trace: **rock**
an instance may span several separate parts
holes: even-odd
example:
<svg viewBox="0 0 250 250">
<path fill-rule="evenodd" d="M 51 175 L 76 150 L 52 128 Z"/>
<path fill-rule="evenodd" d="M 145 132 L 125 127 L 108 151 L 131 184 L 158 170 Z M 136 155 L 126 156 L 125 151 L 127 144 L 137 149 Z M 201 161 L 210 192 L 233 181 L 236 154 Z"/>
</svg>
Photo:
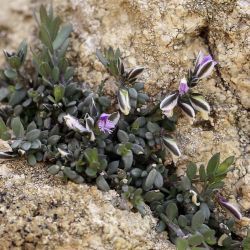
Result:
<svg viewBox="0 0 250 250">
<path fill-rule="evenodd" d="M 12 249 L 16 248 L 31 249 L 94 249 L 103 250 L 114 249 L 121 250 L 134 249 L 138 250 L 153 249 L 176 249 L 167 239 L 167 237 L 162 238 L 154 229 L 156 225 L 156 221 L 151 214 L 142 218 L 140 214 L 118 209 L 112 205 L 112 201 L 117 200 L 117 194 L 113 191 L 107 193 L 103 193 L 93 186 L 75 184 L 70 182 L 66 184 L 50 176 L 43 165 L 39 164 L 31 168 L 21 161 L 6 162 L 4 167 L 11 174 L 0 179 L 0 227 L 1 249 Z M 1 176 L 3 166 L 0 167 L 0 174 Z"/>
</svg>

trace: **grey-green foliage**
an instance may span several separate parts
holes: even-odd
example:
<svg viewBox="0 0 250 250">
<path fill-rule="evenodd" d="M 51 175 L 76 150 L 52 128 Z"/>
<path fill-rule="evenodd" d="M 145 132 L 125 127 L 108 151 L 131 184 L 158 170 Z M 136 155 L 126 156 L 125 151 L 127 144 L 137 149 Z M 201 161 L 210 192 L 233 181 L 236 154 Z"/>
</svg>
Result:
<svg viewBox="0 0 250 250">
<path fill-rule="evenodd" d="M 216 195 L 218 191 L 224 184 L 222 181 L 225 177 L 231 166 L 234 160 L 234 157 L 229 157 L 222 162 L 220 162 L 220 154 L 217 153 L 210 159 L 206 167 L 202 165 L 198 169 L 197 165 L 193 163 L 189 163 L 187 167 L 187 175 L 181 178 L 175 185 L 175 187 L 170 188 L 169 193 L 168 201 L 156 205 L 156 211 L 160 216 L 162 221 L 161 224 L 165 223 L 169 227 L 170 233 L 170 237 L 176 242 L 178 250 L 195 249 L 210 249 L 211 245 L 215 250 L 219 241 L 220 243 L 220 249 L 233 249 L 233 247 L 240 246 L 240 242 L 233 240 L 229 231 L 232 229 L 232 220 L 226 221 L 216 222 L 213 210 L 214 204 L 213 200 L 216 199 Z M 225 227 L 223 229 L 219 224 L 225 223 Z"/>
<path fill-rule="evenodd" d="M 79 183 L 87 182 L 96 184 L 99 189 L 106 191 L 113 188 L 130 201 L 141 213 L 145 214 L 145 204 L 149 205 L 153 212 L 159 219 L 158 231 L 167 229 L 173 243 L 179 238 L 176 245 L 197 247 L 203 244 L 214 246 L 217 241 L 214 234 L 219 222 L 214 220 L 213 213 L 213 203 L 211 199 L 215 189 L 219 189 L 223 184 L 223 180 L 234 158 L 229 158 L 220 164 L 218 154 L 212 157 L 207 167 L 201 166 L 198 172 L 196 164 L 190 164 L 187 171 L 187 175 L 181 179 L 176 176 L 173 166 L 166 166 L 165 160 L 170 154 L 177 156 L 181 154 L 176 142 L 168 133 L 175 129 L 176 120 L 163 117 L 158 105 L 150 105 L 148 96 L 144 91 L 144 83 L 138 79 L 144 68 L 138 67 L 126 70 L 124 64 L 120 50 L 104 49 L 104 54 L 98 51 L 97 56 L 112 76 L 118 87 L 117 99 L 121 113 L 115 112 L 109 97 L 104 95 L 105 87 L 105 81 L 101 82 L 99 90 L 95 92 L 84 88 L 73 79 L 74 69 L 65 56 L 70 43 L 70 34 L 73 27 L 69 24 L 62 24 L 62 20 L 54 14 L 52 8 L 48 10 L 41 5 L 39 14 L 38 27 L 39 47 L 32 49 L 34 70 L 26 70 L 25 61 L 28 45 L 23 41 L 15 53 L 4 52 L 7 64 L 5 68 L 0 71 L 0 98 L 6 105 L 0 108 L 0 138 L 9 141 L 13 152 L 2 152 L 0 157 L 5 158 L 18 155 L 25 156 L 32 167 L 38 162 L 45 161 L 51 164 L 48 168 L 48 173 Z M 203 189 L 199 194 L 196 188 L 196 181 L 202 183 Z M 196 201 L 200 206 L 193 203 L 191 190 L 197 193 Z M 234 240 L 227 237 L 227 245 Z"/>
</svg>

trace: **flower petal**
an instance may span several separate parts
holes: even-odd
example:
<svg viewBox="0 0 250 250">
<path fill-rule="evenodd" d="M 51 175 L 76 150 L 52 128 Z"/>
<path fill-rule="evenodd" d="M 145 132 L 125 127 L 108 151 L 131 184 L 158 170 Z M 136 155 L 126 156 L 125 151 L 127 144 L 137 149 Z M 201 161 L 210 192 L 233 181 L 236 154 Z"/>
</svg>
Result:
<svg viewBox="0 0 250 250">
<path fill-rule="evenodd" d="M 196 110 L 201 112 L 205 112 L 209 113 L 210 111 L 210 107 L 208 103 L 207 103 L 202 95 L 193 93 L 190 98 L 190 100 L 192 107 Z"/>
<path fill-rule="evenodd" d="M 179 96 L 179 93 L 177 92 L 175 92 L 167 96 L 161 101 L 160 105 L 160 109 L 164 112 L 168 112 L 174 108 L 177 104 Z"/>
<path fill-rule="evenodd" d="M 125 71 L 123 62 L 122 61 L 120 57 L 119 56 L 117 63 L 117 67 L 120 74 L 123 75 Z"/>
<path fill-rule="evenodd" d="M 180 156 L 181 154 L 181 153 L 176 143 L 173 138 L 168 137 L 164 137 L 163 140 L 164 144 L 166 147 L 170 152 L 172 154 L 176 156 Z"/>
<path fill-rule="evenodd" d="M 230 212 L 230 213 L 234 215 L 234 217 L 238 219 L 239 220 L 241 220 L 242 216 L 242 215 L 236 206 L 235 206 L 231 203 L 226 200 L 225 198 L 220 195 L 218 197 L 218 201 L 220 205 Z"/>
<path fill-rule="evenodd" d="M 145 67 L 137 67 L 131 70 L 130 71 L 127 75 L 127 79 L 129 80 L 135 78 L 140 74 L 143 72 L 144 68 Z"/>
<path fill-rule="evenodd" d="M 98 115 L 98 111 L 96 107 L 95 101 L 94 100 L 92 96 L 91 100 L 92 98 L 90 106 L 90 113 L 91 117 L 97 117 Z"/>
<path fill-rule="evenodd" d="M 202 63 L 198 68 L 197 72 L 196 73 L 196 77 L 200 79 L 204 78 L 210 75 L 216 64 L 216 62 L 212 60 L 210 60 L 206 61 L 203 65 Z"/>
<path fill-rule="evenodd" d="M 186 115 L 192 118 L 195 118 L 195 112 L 192 106 L 187 103 L 183 102 L 180 101 L 178 104 L 178 105 Z"/>
<path fill-rule="evenodd" d="M 184 77 L 180 82 L 179 87 L 179 93 L 181 96 L 187 93 L 189 89 L 188 84 L 187 86 L 187 81 Z"/>
<path fill-rule="evenodd" d="M 199 67 L 197 66 L 200 65 L 203 59 L 204 55 L 205 54 L 201 51 L 200 50 L 196 58 L 195 64 L 195 68 Z"/>
</svg>

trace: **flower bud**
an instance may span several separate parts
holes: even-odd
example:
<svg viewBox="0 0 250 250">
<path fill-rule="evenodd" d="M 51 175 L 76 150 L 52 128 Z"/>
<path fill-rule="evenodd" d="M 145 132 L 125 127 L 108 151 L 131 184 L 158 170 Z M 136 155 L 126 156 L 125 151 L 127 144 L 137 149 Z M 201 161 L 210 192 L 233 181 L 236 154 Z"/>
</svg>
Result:
<svg viewBox="0 0 250 250">
<path fill-rule="evenodd" d="M 206 77 L 211 74 L 212 71 L 217 63 L 217 62 L 214 61 L 211 55 L 209 55 L 205 56 L 201 51 L 198 55 L 196 62 L 195 69 L 195 74 L 197 78 L 201 79 Z"/>
<path fill-rule="evenodd" d="M 179 87 L 179 92 L 180 96 L 181 96 L 187 93 L 189 89 L 188 84 L 187 86 L 187 81 L 184 77 L 180 82 Z"/>
<path fill-rule="evenodd" d="M 128 91 L 125 89 L 120 89 L 118 92 L 118 99 L 119 107 L 121 111 L 124 115 L 128 115 L 131 109 L 129 95 Z"/>
<path fill-rule="evenodd" d="M 242 215 L 236 206 L 226 200 L 223 196 L 219 195 L 218 196 L 218 201 L 220 205 L 228 211 L 236 218 L 241 221 Z"/>
</svg>

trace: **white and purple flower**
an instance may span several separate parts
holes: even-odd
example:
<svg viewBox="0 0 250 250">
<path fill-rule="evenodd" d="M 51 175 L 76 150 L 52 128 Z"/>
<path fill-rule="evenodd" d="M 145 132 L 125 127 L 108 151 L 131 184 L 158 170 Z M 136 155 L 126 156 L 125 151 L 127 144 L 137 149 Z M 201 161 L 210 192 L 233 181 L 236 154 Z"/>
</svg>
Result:
<svg viewBox="0 0 250 250">
<path fill-rule="evenodd" d="M 184 77 L 180 82 L 179 86 L 178 91 L 173 92 L 164 98 L 160 104 L 160 109 L 162 110 L 163 114 L 170 118 L 173 114 L 173 109 L 178 105 L 184 113 L 186 115 L 191 119 L 195 118 L 195 110 L 202 113 L 201 114 L 204 119 L 208 119 L 208 115 L 210 112 L 210 107 L 201 94 L 190 91 L 190 88 L 195 87 L 199 80 L 208 76 L 212 71 L 217 63 L 213 59 L 211 55 L 204 55 L 201 51 L 197 57 L 195 65 L 194 71 L 190 70 L 188 78 L 188 82 Z"/>
<path fill-rule="evenodd" d="M 178 91 L 176 91 L 172 93 L 163 99 L 163 100 L 160 104 L 160 108 L 165 116 L 170 117 L 173 115 L 173 109 L 178 105 L 182 110 L 182 111 L 190 117 L 193 118 L 195 117 L 195 113 L 193 108 L 186 100 L 186 99 L 185 95 L 188 94 L 189 90 L 188 83 L 187 85 L 187 81 L 184 77 L 180 82 Z"/>
<path fill-rule="evenodd" d="M 111 134 L 115 128 L 119 120 L 120 116 L 121 115 L 117 112 L 112 114 L 107 114 L 105 113 L 101 114 L 97 123 L 99 128 L 101 132 Z"/>
<path fill-rule="evenodd" d="M 218 62 L 214 61 L 211 55 L 204 55 L 203 52 L 200 51 L 197 57 L 195 67 L 194 73 L 195 75 L 198 79 L 202 79 L 210 75 L 212 71 L 217 63 Z"/>
</svg>

